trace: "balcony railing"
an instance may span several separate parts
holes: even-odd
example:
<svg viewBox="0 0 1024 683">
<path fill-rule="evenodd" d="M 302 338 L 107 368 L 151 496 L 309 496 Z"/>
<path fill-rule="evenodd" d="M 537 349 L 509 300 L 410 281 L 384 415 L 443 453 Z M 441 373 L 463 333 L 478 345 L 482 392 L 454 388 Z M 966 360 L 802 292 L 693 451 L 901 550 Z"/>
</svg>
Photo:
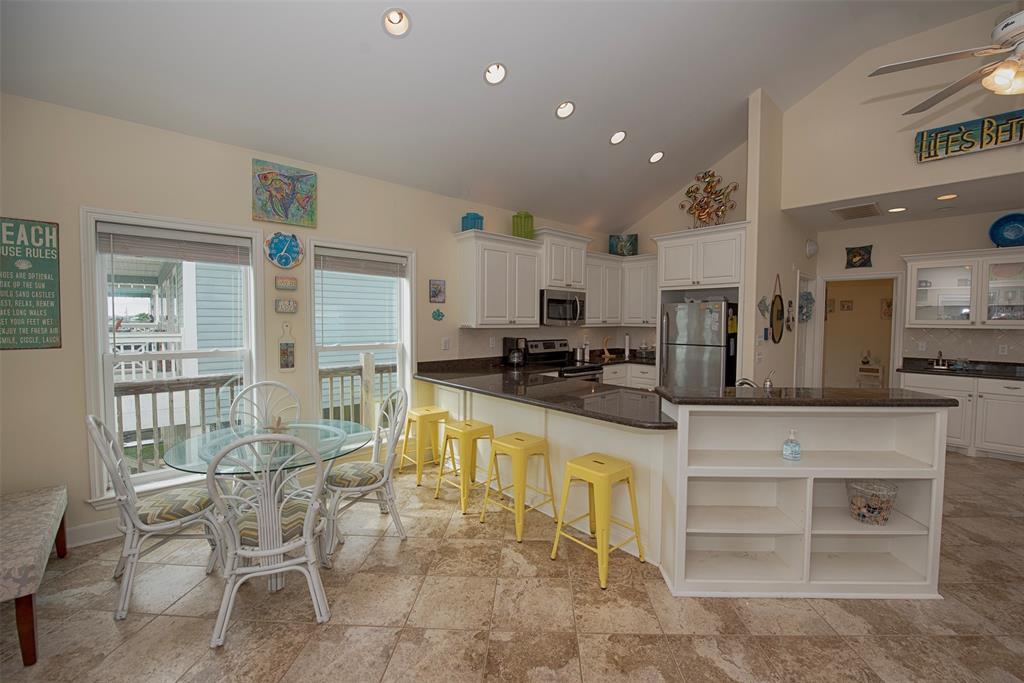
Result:
<svg viewBox="0 0 1024 683">
<path fill-rule="evenodd" d="M 118 381 L 114 384 L 116 430 L 131 471 L 137 473 L 163 468 L 163 454 L 175 444 L 196 434 L 227 426 L 230 404 L 243 384 L 241 375 L 229 373 L 194 377 L 172 377 L 157 379 Z"/>
<path fill-rule="evenodd" d="M 167 377 L 122 380 L 115 373 L 114 394 L 116 429 L 132 474 L 163 468 L 163 454 L 175 444 L 196 434 L 228 426 L 228 415 L 231 402 L 243 385 L 242 375 L 231 373 L 176 378 L 169 372 Z M 366 392 L 363 380 L 363 365 L 351 365 L 327 367 L 319 369 L 322 414 L 324 418 L 362 422 L 373 419 L 378 402 L 398 386 L 397 365 L 392 363 L 372 366 L 373 386 Z M 373 405 L 364 411 L 363 403 L 368 397 Z"/>
<path fill-rule="evenodd" d="M 322 416 L 326 419 L 348 420 L 358 422 L 374 419 L 377 404 L 399 385 L 396 363 L 373 365 L 373 384 L 370 391 L 364 391 L 363 373 L 364 369 L 362 365 L 351 365 L 324 367 L 319 369 L 321 408 Z M 365 412 L 363 408 L 364 396 L 369 396 L 373 405 Z"/>
<path fill-rule="evenodd" d="M 117 354 L 144 353 L 156 353 L 181 350 L 181 334 L 172 332 L 148 331 L 133 331 L 117 331 L 111 350 Z M 167 360 L 123 360 L 114 365 L 115 381 L 152 379 L 176 377 L 182 375 L 181 360 L 165 359 Z"/>
</svg>

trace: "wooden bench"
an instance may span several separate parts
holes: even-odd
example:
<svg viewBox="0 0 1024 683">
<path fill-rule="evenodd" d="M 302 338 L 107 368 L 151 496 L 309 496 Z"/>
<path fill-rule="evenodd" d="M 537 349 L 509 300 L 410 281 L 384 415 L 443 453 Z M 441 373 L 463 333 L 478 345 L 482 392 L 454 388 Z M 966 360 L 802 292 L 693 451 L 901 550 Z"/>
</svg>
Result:
<svg viewBox="0 0 1024 683">
<path fill-rule="evenodd" d="M 28 666 L 36 663 L 36 625 L 34 613 L 34 598 L 42 579 L 51 550 L 55 545 L 58 558 L 67 555 L 65 523 L 67 500 L 66 486 L 61 485 L 0 496 L 0 602 L 13 599 L 15 603 L 16 622 L 23 664 Z"/>
</svg>

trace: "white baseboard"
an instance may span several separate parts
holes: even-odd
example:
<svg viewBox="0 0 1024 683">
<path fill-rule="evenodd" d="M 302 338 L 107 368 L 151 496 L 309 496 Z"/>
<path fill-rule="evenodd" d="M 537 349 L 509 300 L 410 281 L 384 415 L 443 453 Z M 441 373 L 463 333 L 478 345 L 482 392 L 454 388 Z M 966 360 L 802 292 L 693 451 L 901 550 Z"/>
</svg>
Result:
<svg viewBox="0 0 1024 683">
<path fill-rule="evenodd" d="M 117 527 L 118 519 L 115 517 L 108 519 L 67 528 L 67 545 L 72 548 L 118 537 L 122 534 Z"/>
</svg>

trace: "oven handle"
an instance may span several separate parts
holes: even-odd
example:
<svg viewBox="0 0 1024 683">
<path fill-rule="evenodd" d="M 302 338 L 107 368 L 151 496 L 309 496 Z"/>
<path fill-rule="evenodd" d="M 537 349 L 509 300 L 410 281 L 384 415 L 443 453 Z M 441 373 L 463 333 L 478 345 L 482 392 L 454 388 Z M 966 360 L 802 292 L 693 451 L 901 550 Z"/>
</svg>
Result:
<svg viewBox="0 0 1024 683">
<path fill-rule="evenodd" d="M 575 306 L 576 304 L 576 310 L 575 323 L 578 324 L 580 319 L 581 313 L 581 307 L 580 302 L 578 296 L 574 296 Z"/>
</svg>

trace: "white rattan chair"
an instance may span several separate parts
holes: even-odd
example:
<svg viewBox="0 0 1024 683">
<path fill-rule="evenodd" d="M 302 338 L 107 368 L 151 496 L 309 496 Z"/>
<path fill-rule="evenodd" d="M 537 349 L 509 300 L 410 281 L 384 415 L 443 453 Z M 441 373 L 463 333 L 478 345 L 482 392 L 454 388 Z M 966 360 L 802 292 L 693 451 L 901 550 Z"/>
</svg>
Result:
<svg viewBox="0 0 1024 683">
<path fill-rule="evenodd" d="M 289 571 L 299 572 L 306 578 L 313 603 L 317 623 L 325 623 L 331 616 L 318 568 L 321 534 L 327 521 L 319 515 L 324 482 L 324 465 L 318 451 L 292 435 L 265 434 L 246 437 L 230 444 L 215 455 L 207 470 L 207 486 L 216 511 L 215 519 L 219 527 L 225 550 L 225 587 L 210 647 L 222 646 L 237 591 L 246 580 L 261 576 L 270 576 L 272 590 L 279 588 L 282 574 Z M 312 485 L 302 486 L 299 477 L 308 468 L 294 467 L 296 460 L 309 457 L 315 474 Z"/>
<path fill-rule="evenodd" d="M 141 500 L 137 497 L 119 440 L 98 417 L 89 415 L 86 421 L 90 436 L 109 475 L 119 510 L 119 528 L 124 534 L 122 551 L 114 572 L 114 578 L 121 578 L 121 584 L 115 619 L 124 619 L 127 614 L 137 562 L 140 558 L 173 538 L 205 538 L 212 547 L 206 570 L 210 574 L 222 550 L 217 528 L 213 522 L 211 502 L 206 488 L 200 485 L 170 489 L 150 495 Z M 186 528 L 197 525 L 205 526 L 204 534 L 183 534 Z M 159 542 L 143 550 L 142 543 L 151 536 L 164 537 Z"/>
<path fill-rule="evenodd" d="M 246 424 L 263 430 L 274 427 L 279 424 L 297 421 L 301 413 L 301 406 L 297 394 L 284 384 L 273 381 L 261 381 L 248 386 L 241 390 L 232 401 L 229 412 L 229 421 L 231 425 Z"/>
<path fill-rule="evenodd" d="M 379 505 L 382 514 L 390 513 L 397 532 L 403 540 L 406 536 L 395 497 L 392 477 L 400 434 L 405 422 L 408 400 L 405 390 L 399 389 L 389 394 L 380 405 L 377 415 L 371 460 L 334 463 L 327 473 L 326 484 L 328 497 L 327 514 L 329 518 L 325 539 L 325 562 L 329 563 L 329 558 L 335 551 L 338 541 L 337 525 L 340 517 L 351 506 L 361 502 L 370 502 Z M 382 462 L 381 451 L 386 446 L 387 452 Z"/>
</svg>

